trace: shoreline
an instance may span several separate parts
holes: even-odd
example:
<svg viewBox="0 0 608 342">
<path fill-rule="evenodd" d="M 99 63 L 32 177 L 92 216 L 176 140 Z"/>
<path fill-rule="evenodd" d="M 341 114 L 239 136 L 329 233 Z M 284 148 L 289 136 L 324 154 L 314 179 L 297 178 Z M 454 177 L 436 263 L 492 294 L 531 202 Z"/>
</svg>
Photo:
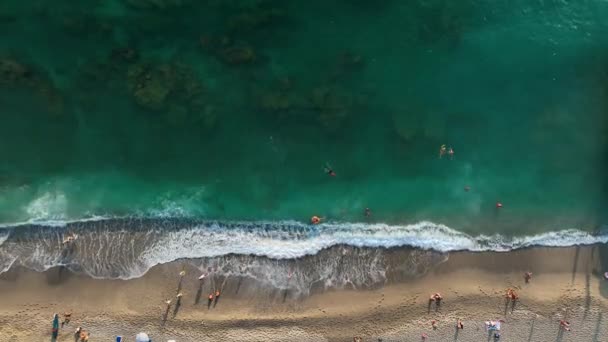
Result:
<svg viewBox="0 0 608 342">
<path fill-rule="evenodd" d="M 99 279 L 131 279 L 139 277 L 156 265 L 183 260 L 201 259 L 211 262 L 215 259 L 229 259 L 236 263 L 241 263 L 243 258 L 258 258 L 265 261 L 264 267 L 271 268 L 272 260 L 295 260 L 315 258 L 322 264 L 325 258 L 342 258 L 340 252 L 359 254 L 374 263 L 373 255 L 380 258 L 394 254 L 394 250 L 415 250 L 422 254 L 439 255 L 443 253 L 458 251 L 496 251 L 501 253 L 542 246 L 562 246 L 591 245 L 608 242 L 608 231 L 595 234 L 578 230 L 551 231 L 538 235 L 511 238 L 499 235 L 470 235 L 447 226 L 426 221 L 404 226 L 392 226 L 384 224 L 341 224 L 327 223 L 316 226 L 294 222 L 225 222 L 210 221 L 141 219 L 127 220 L 116 219 L 110 220 L 89 221 L 60 227 L 33 225 L 9 229 L 0 229 L 0 270 L 18 266 L 41 271 L 57 266 L 64 266 L 77 273 L 83 273 Z M 78 234 L 78 241 L 68 248 L 63 242 L 65 234 Z M 333 269 L 339 266 L 335 264 L 326 266 Z M 242 271 L 232 268 L 232 274 Z M 334 273 L 334 269 L 326 271 Z"/>
<path fill-rule="evenodd" d="M 205 298 L 213 284 L 204 284 L 199 304 L 194 304 L 197 294 L 199 269 L 183 260 L 153 267 L 144 277 L 130 280 L 99 280 L 55 269 L 40 273 L 22 269 L 14 269 L 0 276 L 0 302 L 4 303 L 0 316 L 0 335 L 16 341 L 49 338 L 52 314 L 69 310 L 73 312 L 71 327 L 61 330 L 59 341 L 73 341 L 71 333 L 78 325 L 92 332 L 91 341 L 111 340 L 119 333 L 128 340 L 140 331 L 147 331 L 153 340 L 175 339 L 181 341 L 225 340 L 284 341 L 352 341 L 353 336 L 361 336 L 366 341 L 418 341 L 422 332 L 428 333 L 431 341 L 454 340 L 456 319 L 462 319 L 466 328 L 458 333 L 458 341 L 478 341 L 484 337 L 483 320 L 504 319 L 502 334 L 505 340 L 553 341 L 557 338 L 559 318 L 566 316 L 572 325 L 572 331 L 562 336 L 563 341 L 575 341 L 583 336 L 606 336 L 608 325 L 603 323 L 602 312 L 608 308 L 608 283 L 599 277 L 606 257 L 605 244 L 590 247 L 554 248 L 533 248 L 511 252 L 452 252 L 447 260 L 433 265 L 422 274 L 409 277 L 387 279 L 385 284 L 367 289 L 318 289 L 305 296 L 299 295 L 250 279 L 231 277 L 215 279 L 217 285 L 223 283 L 222 295 L 216 307 L 206 308 Z M 183 302 L 174 318 L 172 305 L 166 324 L 162 324 L 164 301 L 175 296 L 179 273 L 184 267 L 187 273 L 182 284 Z M 513 312 L 504 311 L 504 292 L 507 287 L 515 287 L 521 297 Z M 428 297 L 431 292 L 441 292 L 445 299 L 439 311 L 427 311 Z M 396 252 L 392 257 L 402 260 L 387 261 L 390 266 L 412 262 Z M 522 276 L 524 271 L 533 271 L 531 284 L 525 285 Z M 433 330 L 429 322 L 435 318 L 440 328 Z"/>
</svg>

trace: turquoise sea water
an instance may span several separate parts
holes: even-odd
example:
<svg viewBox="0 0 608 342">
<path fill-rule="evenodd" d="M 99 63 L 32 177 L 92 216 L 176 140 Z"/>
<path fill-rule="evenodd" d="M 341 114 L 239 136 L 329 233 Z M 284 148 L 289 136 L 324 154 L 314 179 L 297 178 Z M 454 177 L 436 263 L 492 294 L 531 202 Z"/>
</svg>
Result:
<svg viewBox="0 0 608 342">
<path fill-rule="evenodd" d="M 471 234 L 524 235 L 567 228 L 594 229 L 607 222 L 608 112 L 608 4 L 604 1 L 441 1 L 269 1 L 110 0 L 101 1 L 1 1 L 0 7 L 0 222 L 20 222 L 35 219 L 76 219 L 92 216 L 184 216 L 228 220 L 307 220 L 315 214 L 333 221 L 369 221 L 397 223 L 431 220 Z M 455 157 L 437 158 L 442 143 L 455 148 Z M 338 175 L 330 178 L 322 169 L 328 162 Z M 362 216 L 366 206 L 373 210 L 371 220 Z M 505 207 L 495 209 L 497 200 Z"/>
</svg>

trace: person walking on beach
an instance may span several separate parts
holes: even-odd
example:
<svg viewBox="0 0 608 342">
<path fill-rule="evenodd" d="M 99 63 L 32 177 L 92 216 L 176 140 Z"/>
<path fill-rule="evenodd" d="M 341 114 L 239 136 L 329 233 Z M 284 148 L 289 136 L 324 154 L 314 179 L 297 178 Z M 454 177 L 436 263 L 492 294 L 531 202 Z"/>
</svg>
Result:
<svg viewBox="0 0 608 342">
<path fill-rule="evenodd" d="M 457 325 L 456 326 L 458 330 L 463 330 L 464 328 L 464 326 L 461 320 L 460 319 L 457 321 Z"/>
<path fill-rule="evenodd" d="M 59 326 L 59 316 L 56 312 L 53 316 L 52 327 L 52 339 L 55 341 L 58 336 Z"/>
<path fill-rule="evenodd" d="M 208 296 L 208 308 L 209 310 L 211 306 L 213 302 L 214 297 L 213 294 L 213 293 L 210 293 Z"/>
<path fill-rule="evenodd" d="M 570 327 L 570 323 L 569 322 L 564 320 L 560 320 L 560 328 L 566 331 L 571 331 Z"/>
<path fill-rule="evenodd" d="M 215 298 L 213 302 L 213 307 L 215 308 L 217 306 L 219 299 L 220 295 L 220 291 L 219 289 L 215 291 Z"/>
<path fill-rule="evenodd" d="M 433 301 L 435 302 L 437 306 L 439 306 L 442 299 L 443 299 L 440 293 L 434 293 L 434 294 L 430 296 L 430 301 L 433 302 Z"/>
<path fill-rule="evenodd" d="M 518 296 L 516 292 L 512 288 L 508 288 L 507 290 L 506 297 L 508 300 L 511 300 L 511 302 L 515 302 L 518 300 Z"/>
<path fill-rule="evenodd" d="M 532 277 L 532 273 L 530 272 L 525 272 L 524 277 L 525 282 L 527 285 Z"/>
</svg>

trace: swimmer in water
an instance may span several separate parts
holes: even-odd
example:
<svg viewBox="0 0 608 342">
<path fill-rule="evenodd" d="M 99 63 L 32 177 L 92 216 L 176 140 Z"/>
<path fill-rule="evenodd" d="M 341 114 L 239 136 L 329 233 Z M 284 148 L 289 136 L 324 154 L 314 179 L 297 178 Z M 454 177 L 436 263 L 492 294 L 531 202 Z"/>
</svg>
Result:
<svg viewBox="0 0 608 342">
<path fill-rule="evenodd" d="M 315 224 L 319 224 L 321 222 L 322 218 L 317 216 L 313 216 L 311 219 L 311 223 L 317 225 Z"/>
<path fill-rule="evenodd" d="M 324 172 L 330 176 L 335 178 L 336 174 L 328 163 L 327 162 L 324 168 Z"/>
<path fill-rule="evenodd" d="M 446 152 L 447 149 L 445 144 L 442 144 L 439 151 L 439 158 L 443 158 L 442 157 Z"/>
<path fill-rule="evenodd" d="M 450 157 L 450 160 L 453 160 L 454 156 L 454 151 L 452 147 L 449 147 L 448 153 Z"/>
<path fill-rule="evenodd" d="M 364 214 L 367 218 L 371 217 L 372 214 L 370 209 L 369 208 L 365 208 Z"/>
</svg>

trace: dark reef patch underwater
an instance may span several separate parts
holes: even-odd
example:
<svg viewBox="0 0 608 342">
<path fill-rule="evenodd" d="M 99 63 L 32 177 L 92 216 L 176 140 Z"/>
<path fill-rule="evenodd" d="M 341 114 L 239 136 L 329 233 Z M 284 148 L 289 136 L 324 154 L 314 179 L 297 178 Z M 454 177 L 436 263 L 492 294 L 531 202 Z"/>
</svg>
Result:
<svg viewBox="0 0 608 342">
<path fill-rule="evenodd" d="M 476 0 L 361 1 L 191 0 L 5 1 L 0 2 L 0 221 L 0 268 L 18 261 L 35 269 L 68 262 L 61 255 L 61 235 L 70 229 L 80 230 L 83 246 L 101 247 L 106 238 L 125 237 L 116 244 L 143 242 L 146 248 L 104 264 L 93 264 L 89 254 L 77 254 L 75 265 L 93 276 L 126 277 L 141 273 L 157 262 L 233 254 L 295 258 L 338 245 L 365 247 L 409 246 L 438 250 L 504 250 L 532 245 L 565 245 L 606 242 L 602 230 L 608 222 L 608 3 L 604 1 Z M 153 250 L 162 241 L 182 241 L 184 231 L 190 236 L 190 248 L 179 253 Z M 302 224 L 315 214 L 324 218 L 328 224 L 315 227 Z M 216 253 L 200 246 L 218 243 Z M 101 216 L 111 220 L 82 220 Z M 325 173 L 328 165 L 337 175 Z"/>
</svg>

